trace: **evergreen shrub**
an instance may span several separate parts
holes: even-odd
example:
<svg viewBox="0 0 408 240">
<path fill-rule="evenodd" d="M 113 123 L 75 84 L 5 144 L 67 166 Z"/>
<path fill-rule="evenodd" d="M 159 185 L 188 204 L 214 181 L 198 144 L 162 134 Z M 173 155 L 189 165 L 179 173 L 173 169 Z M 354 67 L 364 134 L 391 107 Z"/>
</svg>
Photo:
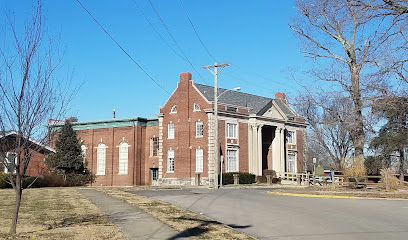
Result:
<svg viewBox="0 0 408 240">
<path fill-rule="evenodd" d="M 48 185 L 46 181 L 43 178 L 30 176 L 26 176 L 25 178 L 24 176 L 23 188 L 28 188 L 26 187 L 33 188 L 39 188 L 48 187 Z"/>
<path fill-rule="evenodd" d="M 12 188 L 11 184 L 8 183 L 7 180 L 8 182 L 7 177 L 7 175 L 3 173 L 0 173 L 0 189 L 11 188 Z"/>
<path fill-rule="evenodd" d="M 234 179 L 233 175 L 235 174 L 239 174 L 239 184 L 250 184 L 255 183 L 255 176 L 256 175 L 245 172 L 231 172 L 227 173 L 223 173 L 222 175 L 223 181 L 223 185 L 234 184 Z"/>
<path fill-rule="evenodd" d="M 77 137 L 76 133 L 73 129 L 71 123 L 67 120 L 61 129 L 60 133 L 56 142 L 56 153 L 48 157 L 46 161 L 47 166 L 50 172 L 54 173 L 63 177 L 63 181 L 55 177 L 51 173 L 49 180 L 52 180 L 54 182 L 49 182 L 49 185 L 54 185 L 59 183 L 64 186 L 82 186 L 91 183 L 95 181 L 96 176 L 89 171 L 86 167 L 86 162 L 82 154 L 81 145 Z"/>
</svg>

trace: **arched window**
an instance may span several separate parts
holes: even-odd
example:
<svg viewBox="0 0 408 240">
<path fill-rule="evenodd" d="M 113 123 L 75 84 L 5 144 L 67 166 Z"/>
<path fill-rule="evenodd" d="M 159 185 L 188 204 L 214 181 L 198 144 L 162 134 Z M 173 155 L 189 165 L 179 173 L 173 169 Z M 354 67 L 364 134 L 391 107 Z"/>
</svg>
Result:
<svg viewBox="0 0 408 240">
<path fill-rule="evenodd" d="M 85 165 L 86 163 L 86 159 L 87 147 L 85 145 L 81 145 L 81 148 L 83 160 L 83 164 Z"/>
<path fill-rule="evenodd" d="M 128 150 L 129 146 L 128 143 L 123 141 L 119 146 L 119 174 L 128 174 Z"/>
<path fill-rule="evenodd" d="M 177 107 L 175 104 L 171 109 L 170 113 L 177 113 Z"/>
<path fill-rule="evenodd" d="M 193 110 L 194 112 L 201 111 L 200 108 L 200 106 L 196 103 L 194 103 Z"/>
<path fill-rule="evenodd" d="M 106 150 L 107 146 L 104 143 L 100 142 L 97 148 L 97 175 L 105 175 L 106 161 Z"/>
</svg>

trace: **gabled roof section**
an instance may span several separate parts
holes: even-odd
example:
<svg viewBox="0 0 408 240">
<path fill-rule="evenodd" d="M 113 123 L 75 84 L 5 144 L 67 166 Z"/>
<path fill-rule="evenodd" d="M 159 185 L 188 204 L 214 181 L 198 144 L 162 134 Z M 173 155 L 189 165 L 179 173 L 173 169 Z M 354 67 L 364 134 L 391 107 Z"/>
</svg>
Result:
<svg viewBox="0 0 408 240">
<path fill-rule="evenodd" d="M 275 99 L 259 96 L 241 92 L 235 91 L 229 91 L 224 94 L 221 93 L 225 92 L 228 89 L 219 88 L 218 90 L 220 97 L 218 100 L 220 104 L 228 104 L 243 107 L 248 107 L 250 114 L 262 115 L 271 108 L 274 102 L 284 114 L 289 118 L 294 118 L 297 114 L 288 104 L 283 101 L 279 99 Z M 214 88 L 211 86 L 194 83 L 196 87 L 202 94 L 207 100 L 212 102 L 214 99 Z"/>
<path fill-rule="evenodd" d="M 225 92 L 228 89 L 218 88 L 218 94 L 222 94 L 219 99 L 218 100 L 220 104 L 228 104 L 243 107 L 249 108 L 249 113 L 254 114 L 258 114 L 266 105 L 270 103 L 273 99 L 265 97 L 250 94 L 234 91 L 229 91 L 224 94 L 221 93 Z M 211 86 L 194 83 L 196 87 L 208 101 L 214 101 L 214 88 Z"/>
<path fill-rule="evenodd" d="M 101 120 L 92 121 L 76 122 L 71 122 L 72 128 L 75 130 L 100 129 L 105 128 L 125 127 L 132 126 L 140 126 L 144 127 L 153 126 L 158 126 L 158 118 L 146 118 L 136 117 L 134 118 L 113 119 Z M 57 122 L 59 123 L 50 124 L 48 125 L 49 129 L 55 131 L 59 131 L 64 124 L 64 122 Z"/>
<path fill-rule="evenodd" d="M 297 113 L 291 108 L 286 103 L 279 99 L 274 99 L 274 101 L 282 111 L 288 118 L 293 118 L 297 116 Z"/>
<path fill-rule="evenodd" d="M 31 138 L 28 138 L 29 141 L 33 144 L 38 146 L 45 152 L 50 153 L 54 153 L 56 152 L 55 149 L 54 149 L 39 142 Z M 0 138 L 11 138 L 16 137 L 17 133 L 16 131 L 6 131 L 4 132 L 0 132 Z M 22 137 L 26 138 L 25 136 Z"/>
</svg>

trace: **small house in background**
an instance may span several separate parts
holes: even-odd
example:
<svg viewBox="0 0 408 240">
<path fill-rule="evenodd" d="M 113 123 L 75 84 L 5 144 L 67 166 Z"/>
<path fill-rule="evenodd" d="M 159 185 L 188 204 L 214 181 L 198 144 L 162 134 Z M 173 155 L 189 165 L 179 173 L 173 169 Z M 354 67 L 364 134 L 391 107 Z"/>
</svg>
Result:
<svg viewBox="0 0 408 240">
<path fill-rule="evenodd" d="M 29 154 L 31 155 L 31 159 L 26 171 L 26 175 L 31 176 L 38 176 L 45 172 L 46 169 L 45 160 L 49 154 L 55 153 L 54 149 L 39 142 L 30 138 L 23 137 L 24 145 L 29 147 Z M 5 132 L 0 132 L 0 151 L 2 152 L 0 162 L 0 172 L 5 173 L 12 173 L 16 171 L 10 163 L 12 161 L 17 162 L 17 155 L 18 151 L 16 141 L 17 131 L 9 131 Z M 22 158 L 24 153 L 20 151 L 22 155 L 21 156 Z"/>
<path fill-rule="evenodd" d="M 82 143 L 82 151 L 88 163 L 88 168 L 98 176 L 94 185 L 149 185 L 154 184 L 193 185 L 196 173 L 201 175 L 201 184 L 213 185 L 217 176 L 216 169 L 221 169 L 220 162 L 216 163 L 215 148 L 219 148 L 219 159 L 224 159 L 223 172 L 250 172 L 260 177 L 265 169 L 281 172 L 303 172 L 305 132 L 306 126 L 305 119 L 298 115 L 289 104 L 284 93 L 277 93 L 274 98 L 265 97 L 218 88 L 218 126 L 215 126 L 214 106 L 214 87 L 195 83 L 191 73 L 181 73 L 177 87 L 164 105 L 160 109 L 157 118 L 139 118 L 102 120 L 85 122 L 72 121 L 72 125 Z M 62 122 L 54 121 L 49 123 L 50 137 L 50 145 L 54 147 L 57 134 Z M 215 127 L 218 127 L 218 144 L 214 140 Z"/>
</svg>

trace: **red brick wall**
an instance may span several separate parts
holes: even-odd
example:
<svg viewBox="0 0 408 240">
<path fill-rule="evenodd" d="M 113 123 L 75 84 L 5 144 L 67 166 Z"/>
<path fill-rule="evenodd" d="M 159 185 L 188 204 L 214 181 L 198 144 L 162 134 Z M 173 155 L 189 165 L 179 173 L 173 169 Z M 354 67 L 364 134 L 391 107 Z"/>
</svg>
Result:
<svg viewBox="0 0 408 240">
<path fill-rule="evenodd" d="M 238 167 L 239 167 L 238 171 L 243 172 L 248 172 L 249 168 L 248 167 L 248 123 L 238 123 L 238 138 L 234 139 L 226 138 L 226 122 L 237 123 L 233 120 L 231 121 L 219 120 L 219 126 L 218 130 L 219 136 L 219 140 L 224 158 L 223 172 L 226 172 L 227 143 L 237 145 L 239 146 L 238 153 L 238 158 L 239 162 Z"/>
<path fill-rule="evenodd" d="M 154 156 L 150 156 L 150 139 L 154 137 L 158 137 L 159 130 L 159 126 L 154 126 L 150 127 L 147 127 L 143 129 L 144 134 L 144 138 L 142 146 L 142 155 L 143 177 L 141 183 L 141 185 L 151 185 L 152 181 L 151 168 L 157 168 L 159 167 L 158 156 L 152 157 Z"/>
<path fill-rule="evenodd" d="M 102 141 L 108 147 L 106 150 L 106 162 L 105 175 L 97 175 L 96 181 L 92 184 L 96 186 L 103 185 L 141 185 L 150 184 L 148 177 L 149 173 L 146 169 L 148 165 L 144 162 L 149 158 L 144 155 L 149 152 L 150 143 L 145 141 L 151 136 L 153 131 L 158 136 L 158 126 L 150 127 L 130 126 L 128 127 L 107 128 L 99 129 L 80 130 L 76 131 L 79 138 L 87 148 L 86 154 L 86 158 L 88 162 L 88 167 L 93 173 L 97 173 L 97 146 Z M 130 145 L 128 151 L 128 174 L 119 174 L 119 144 L 123 141 L 127 142 Z"/>
<path fill-rule="evenodd" d="M 41 153 L 35 153 L 31 158 L 31 159 L 26 171 L 26 175 L 33 176 L 37 176 L 45 172 L 47 168 L 46 169 L 45 161 L 46 155 L 45 155 Z"/>
<path fill-rule="evenodd" d="M 36 150 L 30 149 L 31 158 L 28 166 L 27 167 L 25 175 L 32 176 L 38 176 L 45 172 L 47 169 L 45 163 L 45 158 L 49 155 L 39 152 L 34 151 Z M 4 165 L 0 164 L 0 172 L 4 172 Z M 24 170 L 23 169 L 23 163 L 21 163 L 20 171 Z M 24 153 L 21 153 L 21 159 L 23 159 Z M 7 152 L 17 152 L 14 150 L 10 150 Z"/>
<path fill-rule="evenodd" d="M 303 172 L 303 165 L 304 167 L 303 160 L 304 162 L 303 155 L 304 147 L 303 143 L 304 139 L 303 131 L 298 130 L 297 132 L 296 130 L 296 135 L 297 153 L 297 172 Z"/>
<path fill-rule="evenodd" d="M 176 90 L 164 106 L 160 109 L 160 113 L 164 113 L 163 124 L 163 177 L 170 178 L 194 177 L 196 168 L 196 150 L 199 146 L 203 151 L 203 170 L 202 177 L 208 177 L 208 117 L 204 110 L 211 107 L 192 85 L 191 77 L 191 73 L 182 73 L 180 76 L 180 81 Z M 175 157 L 175 168 L 174 173 L 167 172 L 167 153 L 170 148 L 174 149 Z M 203 137 L 196 137 L 196 121 L 202 121 L 204 125 Z M 171 121 L 175 126 L 175 139 L 168 139 L 168 125 Z M 170 109 L 177 104 L 177 113 L 170 115 Z M 201 111 L 193 112 L 194 103 L 199 104 Z"/>
</svg>

